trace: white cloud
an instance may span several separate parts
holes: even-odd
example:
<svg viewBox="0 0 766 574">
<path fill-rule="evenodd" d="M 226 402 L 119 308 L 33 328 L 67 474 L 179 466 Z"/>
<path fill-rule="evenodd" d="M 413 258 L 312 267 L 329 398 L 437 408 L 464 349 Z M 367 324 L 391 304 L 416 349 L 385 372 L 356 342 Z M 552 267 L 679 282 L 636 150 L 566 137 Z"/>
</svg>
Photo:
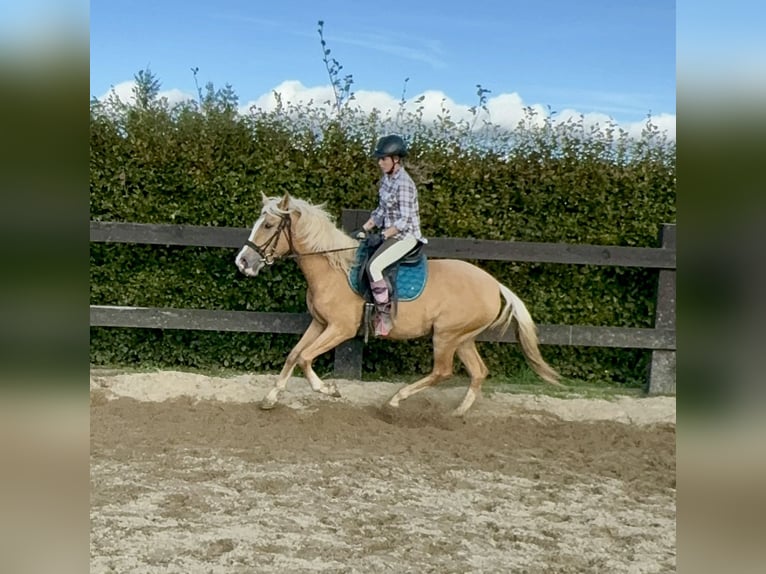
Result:
<svg viewBox="0 0 766 574">
<path fill-rule="evenodd" d="M 547 106 L 525 103 L 519 93 L 504 93 L 488 98 L 486 102 L 486 110 L 478 110 L 476 117 L 470 111 L 471 105 L 457 103 L 442 91 L 429 90 L 405 100 L 404 111 L 415 114 L 420 107 L 423 120 L 429 124 L 448 111 L 453 121 L 465 121 L 480 128 L 485 120 L 502 127 L 512 129 L 527 117 L 526 110 L 530 108 L 536 112 L 535 121 L 541 123 L 548 114 Z M 300 81 L 291 80 L 283 82 L 265 94 L 239 107 L 242 114 L 248 113 L 254 107 L 270 112 L 277 107 L 277 99 L 273 93 L 279 93 L 282 104 L 308 105 L 330 108 L 335 99 L 331 85 L 306 87 Z M 565 109 L 555 114 L 554 121 L 562 122 L 571 119 L 578 122 L 581 116 L 586 129 L 596 125 L 605 127 L 615 123 L 634 137 L 639 137 L 647 121 L 616 123 L 608 114 L 591 112 L 584 114 L 573 109 Z M 357 90 L 352 105 L 364 111 L 378 110 L 382 116 L 394 118 L 399 111 L 401 100 L 383 91 Z M 653 124 L 671 140 L 676 140 L 676 115 L 664 113 L 651 118 Z M 136 83 L 131 80 L 116 85 L 110 91 L 126 102 L 134 102 L 133 89 Z M 177 89 L 159 92 L 161 97 L 166 97 L 170 103 L 178 103 L 195 97 Z M 108 92 L 99 99 L 107 98 Z"/>
<path fill-rule="evenodd" d="M 329 101 L 334 99 L 333 91 L 331 85 L 308 88 L 303 86 L 301 82 L 290 80 L 283 82 L 256 100 L 249 102 L 240 108 L 241 111 L 248 112 L 252 106 L 268 111 L 274 110 L 277 106 L 277 99 L 274 94 L 275 92 L 279 94 L 283 105 L 294 104 L 307 104 L 311 102 L 320 106 Z"/>
<path fill-rule="evenodd" d="M 536 122 L 541 123 L 548 113 L 547 106 L 525 103 L 519 94 L 514 92 L 496 95 L 486 100 L 487 111 L 479 110 L 475 122 L 478 128 L 485 119 L 504 128 L 515 128 L 526 116 L 526 111 L 529 107 L 536 112 Z M 306 104 L 310 102 L 322 106 L 335 100 L 331 86 L 304 87 L 301 82 L 292 80 L 280 84 L 267 94 L 241 107 L 243 113 L 249 111 L 252 105 L 270 112 L 277 106 L 273 92 L 280 92 L 282 103 Z M 474 122 L 474 117 L 470 110 L 471 106 L 457 103 L 441 91 L 429 90 L 407 99 L 404 106 L 405 111 L 415 113 L 419 107 L 424 121 L 433 122 L 447 110 L 454 121 L 464 120 L 470 124 Z M 384 116 L 396 117 L 401 100 L 385 92 L 357 90 L 352 104 L 365 111 L 376 109 Z M 591 112 L 586 114 L 570 109 L 565 109 L 555 115 L 555 121 L 579 120 L 582 115 L 585 127 L 596 125 L 605 127 L 616 122 L 607 114 Z M 665 132 L 670 140 L 675 140 L 675 128 L 676 116 L 671 113 L 652 117 L 652 123 Z M 639 137 L 647 121 L 617 123 L 632 136 Z"/>
<path fill-rule="evenodd" d="M 380 111 L 383 116 L 388 115 L 395 116 L 398 111 L 400 102 L 387 93 L 379 91 L 366 91 L 362 90 L 355 93 L 355 98 L 354 103 L 364 110 L 369 110 L 376 109 Z"/>
<path fill-rule="evenodd" d="M 525 107 L 532 107 L 537 113 L 537 117 L 541 122 L 547 111 L 544 106 L 539 104 L 532 106 L 524 103 L 521 97 L 517 92 L 509 94 L 499 94 L 488 99 L 486 106 L 489 112 L 489 120 L 498 125 L 509 128 L 517 126 L 525 117 Z"/>
<path fill-rule="evenodd" d="M 109 91 L 98 98 L 100 100 L 105 100 L 112 94 L 116 95 L 120 100 L 126 103 L 135 103 L 134 89 L 136 84 L 135 80 L 129 80 L 118 84 L 112 87 Z M 162 98 L 166 98 L 170 104 L 175 104 L 195 99 L 194 96 L 174 88 L 175 89 L 160 91 L 158 95 Z"/>
<path fill-rule="evenodd" d="M 673 114 L 661 114 L 657 116 L 651 116 L 651 123 L 658 128 L 660 132 L 665 132 L 668 138 L 669 139 L 675 141 L 676 137 L 676 116 Z M 630 123 L 624 126 L 630 135 L 634 137 L 639 137 L 646 124 L 646 120 L 642 120 L 642 121 Z"/>
</svg>

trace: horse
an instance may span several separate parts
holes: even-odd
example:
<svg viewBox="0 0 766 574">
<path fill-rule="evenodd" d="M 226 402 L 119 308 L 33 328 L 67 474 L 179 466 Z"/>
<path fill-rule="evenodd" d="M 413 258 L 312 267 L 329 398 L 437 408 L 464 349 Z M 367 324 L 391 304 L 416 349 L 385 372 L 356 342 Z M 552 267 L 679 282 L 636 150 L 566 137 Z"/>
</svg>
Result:
<svg viewBox="0 0 766 574">
<path fill-rule="evenodd" d="M 274 408 L 296 365 L 300 367 L 313 390 L 335 397 L 341 396 L 334 381 L 327 383 L 319 378 L 311 366 L 315 358 L 357 335 L 363 320 L 364 300 L 349 285 L 348 277 L 360 242 L 336 227 L 334 219 L 323 207 L 286 194 L 282 198 L 262 195 L 263 206 L 246 242 L 234 259 L 236 266 L 243 275 L 255 278 L 264 267 L 283 257 L 294 257 L 307 282 L 306 302 L 311 318 L 310 325 L 290 352 L 274 386 L 260 404 L 261 409 Z M 399 407 L 400 401 L 451 377 L 455 352 L 470 376 L 470 384 L 462 401 L 452 414 L 462 417 L 481 394 L 481 387 L 489 372 L 476 347 L 476 337 L 487 329 L 499 329 L 502 334 L 513 324 L 525 359 L 535 373 L 546 382 L 560 386 L 560 376 L 541 356 L 536 327 L 525 305 L 517 295 L 487 272 L 465 261 L 453 259 L 428 260 L 427 281 L 420 296 L 412 301 L 400 302 L 394 325 L 387 338 L 399 341 L 431 335 L 433 346 L 433 368 L 428 375 L 398 390 L 387 403 L 392 408 Z"/>
</svg>

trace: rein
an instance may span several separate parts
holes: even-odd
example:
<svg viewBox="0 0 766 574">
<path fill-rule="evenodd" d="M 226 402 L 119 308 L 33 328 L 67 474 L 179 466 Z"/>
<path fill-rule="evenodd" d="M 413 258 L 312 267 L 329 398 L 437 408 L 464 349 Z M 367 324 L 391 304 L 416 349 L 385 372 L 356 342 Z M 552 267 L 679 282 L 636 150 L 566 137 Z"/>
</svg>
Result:
<svg viewBox="0 0 766 574">
<path fill-rule="evenodd" d="M 247 239 L 244 244 L 250 247 L 264 260 L 266 265 L 272 265 L 275 261 L 273 254 L 279 237 L 282 232 L 286 230 L 289 248 L 289 252 L 280 258 L 298 258 L 314 255 L 319 255 L 336 252 L 358 249 L 358 245 L 353 247 L 340 248 L 304 253 L 299 253 L 295 248 L 293 241 L 291 225 L 291 220 L 288 213 L 280 216 L 280 221 L 274 234 L 264 243 L 260 246 Z M 271 253 L 267 255 L 266 250 L 270 247 L 272 247 Z"/>
</svg>

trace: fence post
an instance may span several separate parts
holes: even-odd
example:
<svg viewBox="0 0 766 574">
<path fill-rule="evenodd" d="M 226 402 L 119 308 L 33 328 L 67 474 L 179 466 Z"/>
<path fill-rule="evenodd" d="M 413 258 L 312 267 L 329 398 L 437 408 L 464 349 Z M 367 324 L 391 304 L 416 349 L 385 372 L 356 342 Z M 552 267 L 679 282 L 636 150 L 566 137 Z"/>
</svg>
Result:
<svg viewBox="0 0 766 574">
<path fill-rule="evenodd" d="M 361 379 L 364 342 L 358 337 L 347 341 L 336 347 L 334 355 L 334 377 L 338 378 L 353 379 Z M 354 210 L 342 209 L 341 225 L 344 230 L 348 232 L 361 227 L 365 223 L 369 217 L 369 211 L 361 210 Z"/>
<path fill-rule="evenodd" d="M 647 385 L 647 394 L 676 394 L 676 350 L 654 350 L 652 354 Z M 655 328 L 676 329 L 676 270 L 663 270 L 659 271 L 655 316 Z M 676 250 L 676 225 L 663 224 L 659 236 L 661 247 Z"/>
</svg>

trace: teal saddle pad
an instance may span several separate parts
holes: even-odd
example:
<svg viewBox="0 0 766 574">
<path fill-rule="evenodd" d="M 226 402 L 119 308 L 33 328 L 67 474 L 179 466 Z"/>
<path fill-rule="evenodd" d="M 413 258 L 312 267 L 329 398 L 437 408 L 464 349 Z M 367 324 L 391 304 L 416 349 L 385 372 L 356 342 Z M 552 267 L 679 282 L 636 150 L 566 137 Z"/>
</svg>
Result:
<svg viewBox="0 0 766 574">
<path fill-rule="evenodd" d="M 415 299 L 420 296 L 424 288 L 427 278 L 427 258 L 422 252 L 416 263 L 412 264 L 399 264 L 396 280 L 396 289 L 398 301 L 410 301 Z M 360 265 L 364 264 L 366 247 L 363 242 L 356 254 L 355 262 L 349 274 L 348 280 L 351 287 L 357 294 L 363 294 L 365 287 L 360 284 Z"/>
</svg>

